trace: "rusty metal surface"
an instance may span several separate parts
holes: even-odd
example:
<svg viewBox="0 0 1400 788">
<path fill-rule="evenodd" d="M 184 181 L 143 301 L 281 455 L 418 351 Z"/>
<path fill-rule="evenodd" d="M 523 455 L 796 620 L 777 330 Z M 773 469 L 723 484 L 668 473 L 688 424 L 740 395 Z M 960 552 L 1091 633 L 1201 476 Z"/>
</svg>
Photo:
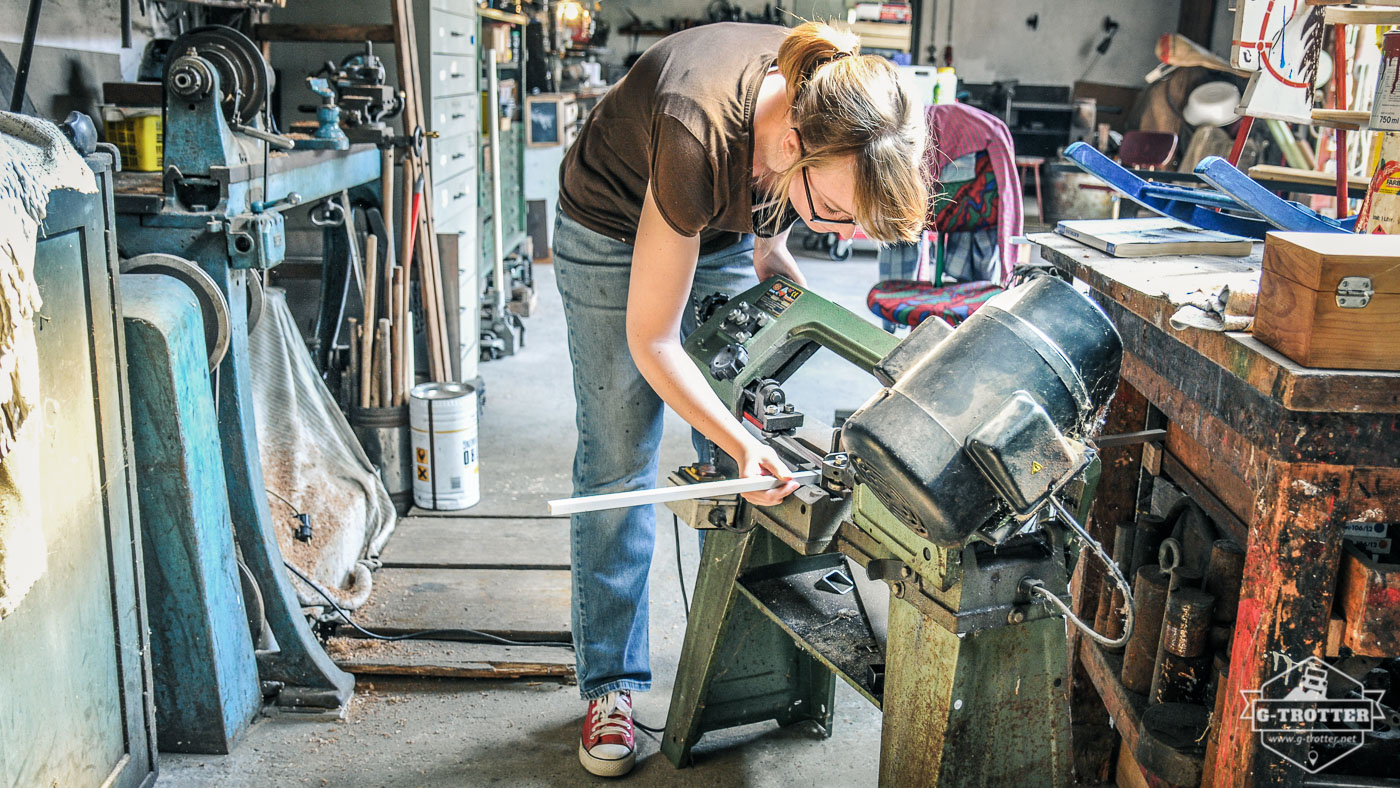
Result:
<svg viewBox="0 0 1400 788">
<path fill-rule="evenodd" d="M 976 632 L 960 638 L 904 602 L 894 602 L 891 608 L 880 781 L 881 786 L 1064 786 L 1070 783 L 1070 744 L 1064 624 L 1056 618 Z"/>
</svg>

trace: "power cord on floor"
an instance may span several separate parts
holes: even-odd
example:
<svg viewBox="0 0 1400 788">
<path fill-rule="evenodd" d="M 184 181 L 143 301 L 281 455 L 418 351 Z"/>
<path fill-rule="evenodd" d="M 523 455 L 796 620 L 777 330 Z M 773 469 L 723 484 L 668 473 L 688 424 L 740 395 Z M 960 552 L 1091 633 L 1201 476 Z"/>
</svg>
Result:
<svg viewBox="0 0 1400 788">
<path fill-rule="evenodd" d="M 316 583 L 289 562 L 284 561 L 284 566 L 320 595 L 344 620 L 351 627 L 369 638 L 385 641 L 398 641 L 416 639 L 427 639 L 433 635 L 461 635 L 480 638 L 504 645 L 525 647 L 536 646 L 574 649 L 574 645 L 568 642 L 548 641 L 516 641 L 489 633 L 470 629 L 431 629 L 399 635 L 386 635 L 370 631 L 357 623 L 350 616 L 339 604 Z"/>
<path fill-rule="evenodd" d="M 673 532 L 676 556 L 676 567 L 685 617 L 687 623 L 690 603 L 684 577 L 679 536 L 679 521 L 677 516 L 672 514 Z M 639 721 L 634 717 L 633 722 L 634 726 L 646 733 L 660 745 L 661 740 L 656 734 L 664 734 L 666 727 L 666 722 L 660 727 L 649 726 Z"/>
</svg>

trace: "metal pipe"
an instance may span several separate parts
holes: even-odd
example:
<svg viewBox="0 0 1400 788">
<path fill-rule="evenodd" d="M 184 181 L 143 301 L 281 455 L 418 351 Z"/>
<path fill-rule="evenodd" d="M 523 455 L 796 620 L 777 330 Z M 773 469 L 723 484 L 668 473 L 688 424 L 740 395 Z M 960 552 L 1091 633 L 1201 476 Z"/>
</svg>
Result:
<svg viewBox="0 0 1400 788">
<path fill-rule="evenodd" d="M 1346 50 L 1347 36 L 1347 26 L 1342 24 L 1334 25 L 1334 107 L 1338 110 L 1345 110 L 1347 106 L 1346 95 L 1346 71 L 1348 67 Z M 1347 217 L 1349 208 L 1348 197 L 1347 134 L 1341 126 L 1334 129 L 1336 143 L 1335 160 L 1337 204 L 1336 218 L 1343 219 Z"/>
<path fill-rule="evenodd" d="M 491 49 L 487 63 L 488 79 L 489 123 L 488 136 L 492 169 L 492 218 L 494 246 L 493 272 L 495 291 L 495 314 L 497 319 L 505 319 L 507 286 L 505 280 L 502 192 L 499 83 L 497 53 Z"/>
<path fill-rule="evenodd" d="M 20 54 L 16 70 L 16 76 L 10 104 L 10 111 L 16 113 L 21 112 L 26 92 L 27 83 L 42 5 L 42 0 L 30 0 Z"/>
<path fill-rule="evenodd" d="M 707 497 L 728 495 L 766 490 L 781 486 L 786 481 L 770 476 L 758 476 L 701 483 L 552 500 L 548 502 L 549 513 L 554 516 L 593 511 L 630 507 Z M 812 484 L 818 481 L 822 475 L 819 471 L 797 471 L 788 478 L 803 484 Z"/>
<path fill-rule="evenodd" d="M 132 47 L 132 20 L 130 4 L 131 0 L 120 0 L 120 19 L 121 45 L 123 49 L 128 49 Z"/>
</svg>

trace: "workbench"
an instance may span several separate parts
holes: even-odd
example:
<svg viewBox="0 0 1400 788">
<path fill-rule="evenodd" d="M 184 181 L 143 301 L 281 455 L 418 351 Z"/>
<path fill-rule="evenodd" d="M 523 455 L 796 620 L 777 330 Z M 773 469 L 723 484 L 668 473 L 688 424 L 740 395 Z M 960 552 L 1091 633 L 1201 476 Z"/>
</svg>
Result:
<svg viewBox="0 0 1400 788">
<path fill-rule="evenodd" d="M 1333 612 L 1346 522 L 1400 522 L 1400 373 L 1311 369 L 1299 366 L 1246 333 L 1172 329 L 1168 321 L 1184 294 L 1225 283 L 1245 289 L 1260 276 L 1263 243 L 1249 257 L 1184 256 L 1120 259 L 1052 233 L 1029 235 L 1045 260 L 1083 282 L 1120 331 L 1124 345 L 1120 387 L 1108 413 L 1104 435 L 1165 428 L 1161 443 L 1104 449 L 1103 474 L 1090 526 L 1100 540 L 1111 541 L 1114 528 L 1144 510 L 1150 476 L 1163 475 L 1198 502 L 1226 535 L 1247 549 L 1243 580 L 1213 771 L 1208 761 L 1203 781 L 1214 785 L 1295 784 L 1307 774 L 1258 744 L 1240 691 L 1257 689 L 1292 662 L 1328 652 L 1329 624 L 1336 642 L 1338 623 Z M 1072 690 L 1076 756 L 1081 780 L 1107 777 L 1113 742 L 1101 736 L 1110 720 L 1131 751 L 1146 698 L 1126 690 L 1118 678 L 1119 656 L 1105 653 L 1071 628 Z M 1071 585 L 1078 612 L 1092 617 L 1102 580 L 1094 562 L 1082 562 Z M 1400 635 L 1400 604 L 1368 612 Z"/>
</svg>

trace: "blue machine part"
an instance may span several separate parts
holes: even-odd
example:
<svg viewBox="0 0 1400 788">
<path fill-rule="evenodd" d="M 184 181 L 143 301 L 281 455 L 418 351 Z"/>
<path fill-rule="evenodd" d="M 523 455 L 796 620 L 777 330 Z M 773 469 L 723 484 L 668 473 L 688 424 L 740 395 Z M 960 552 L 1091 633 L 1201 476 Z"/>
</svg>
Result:
<svg viewBox="0 0 1400 788">
<path fill-rule="evenodd" d="M 1349 232 L 1355 220 L 1340 222 L 1325 217 L 1297 203 L 1282 199 L 1265 189 L 1220 157 L 1206 157 L 1194 171 L 1215 188 L 1199 188 L 1155 183 L 1144 180 L 1104 155 L 1087 143 L 1075 142 L 1066 149 L 1064 156 L 1085 171 L 1095 176 L 1129 199 L 1154 212 L 1202 228 L 1261 240 L 1273 229 L 1308 232 Z"/>
<path fill-rule="evenodd" d="M 1201 160 L 1194 169 L 1195 173 L 1218 190 L 1234 199 L 1237 203 L 1248 206 L 1276 228 L 1287 231 L 1312 232 L 1353 232 L 1357 218 L 1355 215 L 1339 221 L 1322 215 L 1301 204 L 1278 197 L 1221 157 L 1211 155 Z"/>
<path fill-rule="evenodd" d="M 265 211 L 260 213 L 241 214 L 233 217 L 228 221 L 225 232 L 230 262 L 234 268 L 264 270 L 274 267 L 285 260 L 285 224 L 282 214 L 277 211 Z"/>
<path fill-rule="evenodd" d="M 292 150 L 285 155 L 267 156 L 265 134 L 250 134 L 247 126 L 231 127 L 222 108 L 224 75 L 214 62 L 202 58 L 198 47 L 191 47 L 166 70 L 164 193 L 154 206 L 147 200 L 117 204 L 118 243 L 124 256 L 158 252 L 185 257 L 209 274 L 226 298 L 230 314 L 230 344 L 217 376 L 217 414 L 228 507 L 240 553 L 262 594 L 267 625 L 276 641 L 276 649 L 256 652 L 259 679 L 278 690 L 275 703 L 280 706 L 337 709 L 353 695 L 354 678 L 333 663 L 313 634 L 283 565 L 263 480 L 251 391 L 248 327 L 248 270 L 274 266 L 285 258 L 285 232 L 276 206 L 316 200 L 380 178 L 380 152 L 370 143 L 346 150 Z M 240 57 L 258 58 L 254 47 Z M 177 75 L 186 79 L 183 88 L 173 83 Z M 249 63 L 243 71 L 255 73 L 258 64 Z M 242 49 L 220 50 L 220 56 Z"/>
<path fill-rule="evenodd" d="M 340 126 L 340 108 L 334 103 L 336 94 L 325 78 L 307 77 L 307 86 L 323 100 L 317 108 L 318 127 L 312 139 L 296 139 L 295 146 L 298 150 L 307 149 L 345 150 L 349 148 L 349 139 Z"/>
<path fill-rule="evenodd" d="M 254 647 L 239 581 L 230 515 L 199 302 L 188 286 L 172 277 L 158 274 L 129 274 L 122 277 L 128 377 L 147 593 L 159 748 L 164 751 L 227 754 L 257 713 L 261 697 Z"/>
</svg>

